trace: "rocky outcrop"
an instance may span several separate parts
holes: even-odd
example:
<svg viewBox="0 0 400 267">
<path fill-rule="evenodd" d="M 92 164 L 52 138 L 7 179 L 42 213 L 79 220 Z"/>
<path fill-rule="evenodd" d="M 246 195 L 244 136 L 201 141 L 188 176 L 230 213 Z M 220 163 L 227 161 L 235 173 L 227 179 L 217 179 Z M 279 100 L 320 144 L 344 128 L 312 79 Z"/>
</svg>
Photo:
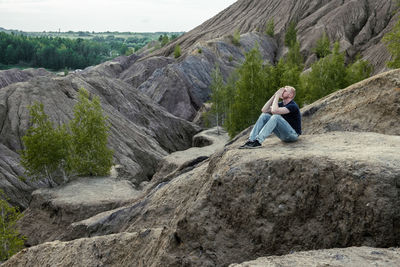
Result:
<svg viewBox="0 0 400 267">
<path fill-rule="evenodd" d="M 32 104 L 36 101 L 43 103 L 45 107 L 45 112 L 49 115 L 51 120 L 57 124 L 64 122 L 72 118 L 73 106 L 77 101 L 76 97 L 78 89 L 83 87 L 91 93 L 100 97 L 102 106 L 110 124 L 109 146 L 115 151 L 114 157 L 115 163 L 123 165 L 129 175 L 128 179 L 137 184 L 145 180 L 149 180 L 155 172 L 158 162 L 162 157 L 173 151 L 185 149 L 191 146 L 192 136 L 200 130 L 197 126 L 171 115 L 164 109 L 153 103 L 148 97 L 137 91 L 131 89 L 129 85 L 122 81 L 98 74 L 85 75 L 71 74 L 64 78 L 38 77 L 32 79 L 28 82 L 20 83 L 15 83 L 0 90 L 0 129 L 1 143 L 10 150 L 16 152 L 22 148 L 21 139 L 29 125 L 29 113 L 27 106 Z M 27 206 L 26 200 L 17 198 L 10 194 L 13 203 L 17 203 L 21 206 Z M 13 176 L 11 184 L 19 183 L 17 176 L 8 175 L 9 182 Z M 0 158 L 6 161 L 5 155 L 0 153 Z M 19 171 L 16 175 L 22 175 Z"/>
<path fill-rule="evenodd" d="M 183 173 L 191 170 L 207 159 L 217 151 L 222 149 L 229 140 L 227 132 L 220 128 L 215 127 L 201 132 L 193 137 L 193 147 L 186 150 L 172 153 L 161 160 L 158 166 L 158 170 L 144 189 L 148 193 L 150 193 L 150 189 L 170 181 L 175 177 Z"/>
<path fill-rule="evenodd" d="M 62 248 L 79 246 L 91 248 L 95 244 L 99 257 L 81 255 L 90 260 L 89 266 L 101 260 L 112 266 L 118 266 L 123 262 L 127 265 L 141 262 L 149 266 L 226 266 L 232 263 L 252 260 L 258 257 L 321 248 L 357 246 L 383 247 L 398 246 L 400 239 L 399 225 L 400 221 L 399 183 L 400 159 L 399 151 L 400 137 L 373 133 L 334 132 L 317 135 L 303 135 L 298 142 L 290 144 L 283 143 L 277 138 L 267 139 L 259 150 L 237 150 L 246 137 L 241 138 L 190 171 L 179 174 L 171 180 L 160 184 L 131 204 L 113 211 L 107 211 L 74 225 L 82 227 L 79 232 L 91 238 L 62 243 L 47 243 L 21 252 L 13 257 L 5 266 L 21 266 L 35 253 L 40 250 L 40 264 L 51 264 L 56 256 L 62 265 L 74 260 L 68 255 L 60 259 L 58 253 Z M 113 253 L 107 245 L 110 239 L 117 239 L 116 244 L 124 240 L 127 232 L 135 238 L 141 233 L 150 238 L 139 245 L 120 250 L 118 259 L 105 256 Z M 85 250 L 80 253 L 93 253 L 91 249 Z"/>
<path fill-rule="evenodd" d="M 164 107 L 173 114 L 184 119 L 191 120 L 196 116 L 197 110 L 201 107 L 203 103 L 209 99 L 211 79 L 211 74 L 217 64 L 220 68 L 225 80 L 238 64 L 244 61 L 245 53 L 251 50 L 257 45 L 260 49 L 263 60 L 267 63 L 273 64 L 277 51 L 276 41 L 265 35 L 257 33 L 248 33 L 241 36 L 240 42 L 240 46 L 235 46 L 228 37 L 211 40 L 207 42 L 200 42 L 193 46 L 186 56 L 175 63 L 156 69 L 147 80 L 140 84 L 137 89 L 143 92 L 149 96 L 157 103 Z M 151 66 L 145 69 L 152 69 L 152 61 L 161 60 L 156 58 L 147 58 L 138 62 L 140 69 L 145 67 L 141 65 Z M 130 79 L 125 75 L 125 80 Z"/>
<path fill-rule="evenodd" d="M 44 188 L 34 191 L 32 195 L 32 200 L 28 209 L 24 211 L 22 219 L 18 222 L 18 226 L 20 233 L 27 237 L 26 245 L 30 246 L 58 239 L 64 233 L 71 223 L 85 219 L 95 215 L 101 212 L 114 209 L 128 203 L 138 197 L 139 192 L 132 183 L 126 180 L 119 180 L 112 176 L 110 177 L 81 177 L 67 184 L 54 188 Z"/>
<path fill-rule="evenodd" d="M 128 204 L 148 193 L 161 183 L 169 182 L 172 178 L 189 171 L 208 158 L 217 150 L 221 149 L 228 140 L 228 134 L 221 130 L 209 129 L 194 136 L 193 140 L 195 147 L 182 151 L 172 153 L 161 160 L 158 167 L 157 173 L 150 182 L 144 182 L 137 187 L 125 180 L 123 170 L 120 166 L 113 170 L 113 174 L 109 177 L 80 178 L 56 188 L 39 189 L 33 192 L 32 199 L 28 209 L 24 211 L 24 215 L 17 225 L 21 233 L 28 237 L 26 244 L 30 246 L 59 239 L 70 240 L 87 234 L 87 223 L 94 220 L 89 218 L 104 211 L 109 214 L 109 210 Z"/>
<path fill-rule="evenodd" d="M 269 267 L 292 266 L 307 266 L 311 267 L 324 266 L 335 266 L 339 267 L 352 266 L 363 266 L 367 267 L 378 266 L 396 267 L 400 261 L 400 250 L 397 248 L 384 249 L 365 247 L 348 247 L 350 248 L 318 250 L 303 252 L 297 252 L 282 256 L 273 256 L 260 258 L 256 260 L 242 263 L 240 264 L 233 264 L 229 267 Z"/>
<path fill-rule="evenodd" d="M 13 257 L 1 266 L 96 266 L 153 266 L 151 259 L 142 260 L 148 254 L 155 252 L 157 245 L 158 238 L 162 233 L 163 229 L 152 229 L 151 231 L 147 230 L 137 233 L 123 233 L 112 235 L 80 239 L 69 242 L 61 242 L 59 241 L 49 242 L 27 249 L 25 249 L 20 252 L 25 257 Z M 155 247 L 153 251 L 144 251 L 140 249 L 143 246 Z M 58 255 L 51 259 L 47 256 L 50 252 Z"/>
<path fill-rule="evenodd" d="M 44 183 L 39 182 L 35 183 L 28 181 L 24 181 L 20 179 L 24 176 L 24 170 L 20 165 L 19 158 L 19 154 L 11 150 L 7 147 L 0 143 L 0 187 L 9 199 L 10 204 L 14 206 L 18 206 L 22 208 L 27 208 L 31 199 L 30 194 L 33 190 L 41 185 L 44 186 Z"/>
<path fill-rule="evenodd" d="M 155 70 L 164 68 L 167 65 L 175 62 L 175 60 L 171 58 L 165 57 L 152 57 L 147 60 L 138 62 L 131 65 L 121 73 L 119 74 L 118 78 L 119 78 L 136 88 L 140 86 L 143 83 L 153 74 Z"/>
<path fill-rule="evenodd" d="M 13 83 L 20 82 L 28 81 L 30 79 L 34 77 L 41 76 L 54 76 L 52 73 L 48 72 L 44 69 L 42 68 L 36 69 L 30 68 L 32 69 L 19 70 L 21 69 L 13 69 L 0 71 L 0 89 L 9 85 Z"/>
<path fill-rule="evenodd" d="M 121 56 L 95 66 L 91 66 L 86 68 L 82 71 L 77 72 L 84 76 L 91 76 L 95 75 L 106 76 L 110 78 L 117 78 L 123 72 L 138 60 L 140 57 L 135 54 L 134 54 L 130 56 Z"/>
<path fill-rule="evenodd" d="M 400 70 L 394 70 L 389 72 L 383 73 L 355 84 L 347 88 L 331 94 L 307 106 L 302 109 L 302 121 L 304 133 L 311 134 L 321 133 L 331 131 L 340 131 L 375 132 L 394 135 L 400 135 L 400 126 L 397 119 L 400 115 Z"/>
</svg>

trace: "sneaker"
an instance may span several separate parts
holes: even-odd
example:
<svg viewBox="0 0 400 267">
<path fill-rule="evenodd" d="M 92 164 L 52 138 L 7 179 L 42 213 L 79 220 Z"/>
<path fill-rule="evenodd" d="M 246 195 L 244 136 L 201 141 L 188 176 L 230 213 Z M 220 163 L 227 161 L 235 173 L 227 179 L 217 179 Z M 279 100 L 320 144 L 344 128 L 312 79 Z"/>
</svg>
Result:
<svg viewBox="0 0 400 267">
<path fill-rule="evenodd" d="M 248 146 L 254 142 L 255 141 L 248 140 L 246 143 L 239 147 L 239 149 L 247 148 L 247 146 Z"/>
<path fill-rule="evenodd" d="M 251 148 L 249 149 L 257 148 L 261 148 L 261 145 L 258 140 L 256 140 L 246 146 L 245 148 Z"/>
</svg>

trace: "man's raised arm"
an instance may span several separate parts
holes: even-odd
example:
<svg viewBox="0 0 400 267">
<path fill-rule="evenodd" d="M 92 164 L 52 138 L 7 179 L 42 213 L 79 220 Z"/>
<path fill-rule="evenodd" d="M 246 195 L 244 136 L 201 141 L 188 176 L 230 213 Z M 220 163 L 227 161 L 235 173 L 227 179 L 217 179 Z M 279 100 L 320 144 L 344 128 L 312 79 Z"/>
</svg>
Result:
<svg viewBox="0 0 400 267">
<path fill-rule="evenodd" d="M 266 113 L 270 113 L 271 111 L 271 106 L 274 99 L 276 92 L 266 103 L 261 110 L 261 112 Z"/>
</svg>

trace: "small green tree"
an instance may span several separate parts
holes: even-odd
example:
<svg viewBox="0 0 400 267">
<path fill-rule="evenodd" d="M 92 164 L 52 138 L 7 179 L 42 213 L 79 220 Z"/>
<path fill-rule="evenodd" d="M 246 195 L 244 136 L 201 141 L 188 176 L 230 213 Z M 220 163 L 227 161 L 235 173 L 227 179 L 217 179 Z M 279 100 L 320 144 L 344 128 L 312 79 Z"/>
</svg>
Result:
<svg viewBox="0 0 400 267">
<path fill-rule="evenodd" d="M 212 106 L 210 112 L 210 114 L 212 114 L 216 116 L 217 129 L 217 133 L 220 134 L 219 129 L 219 128 L 222 123 L 224 119 L 225 114 L 224 99 L 224 85 L 223 78 L 221 74 L 219 66 L 217 65 L 213 71 L 211 75 L 212 79 L 211 88 L 211 98 Z"/>
<path fill-rule="evenodd" d="M 261 108 L 264 104 L 266 98 L 269 94 L 265 81 L 266 81 L 263 71 L 263 61 L 257 45 L 254 49 L 245 54 L 245 61 L 238 69 L 238 79 L 236 83 L 236 93 L 229 119 L 230 119 L 228 131 L 229 135 L 232 137 L 238 132 L 244 129 L 253 123 L 258 118 Z"/>
<path fill-rule="evenodd" d="M 4 261 L 8 259 L 13 255 L 19 251 L 24 247 L 24 243 L 25 237 L 19 234 L 16 228 L 16 222 L 23 216 L 19 213 L 18 209 L 8 204 L 7 199 L 3 191 L 0 189 L 0 261 Z"/>
<path fill-rule="evenodd" d="M 329 38 L 325 32 L 324 32 L 320 39 L 317 40 L 316 46 L 313 50 L 313 52 L 315 52 L 318 58 L 322 58 L 330 54 L 331 53 L 330 46 L 330 42 Z"/>
<path fill-rule="evenodd" d="M 265 33 L 269 36 L 272 37 L 274 37 L 274 20 L 273 18 L 271 19 L 267 22 L 266 29 Z"/>
<path fill-rule="evenodd" d="M 165 36 L 164 34 L 161 41 L 161 45 L 162 47 L 166 45 L 169 41 L 169 37 L 165 34 Z"/>
<path fill-rule="evenodd" d="M 356 83 L 369 77 L 370 77 L 371 74 L 373 70 L 373 66 L 367 61 L 363 60 L 362 61 L 359 55 L 356 58 L 355 62 L 347 66 L 346 71 L 346 75 L 345 80 L 347 84 L 347 86 Z"/>
<path fill-rule="evenodd" d="M 387 47 L 392 57 L 391 60 L 386 63 L 389 68 L 400 68 L 400 20 L 399 20 L 390 32 L 386 33 L 385 35 L 382 39 L 383 42 Z"/>
<path fill-rule="evenodd" d="M 66 178 L 65 168 L 69 145 L 70 141 L 70 137 L 65 126 L 60 126 L 55 129 L 44 112 L 43 104 L 36 103 L 29 107 L 31 117 L 30 122 L 32 126 L 28 129 L 26 135 L 22 137 L 22 139 L 25 149 L 21 151 L 21 164 L 26 170 L 27 175 L 36 179 L 40 179 L 45 177 L 51 182 L 57 172 L 62 172 L 65 180 Z"/>
<path fill-rule="evenodd" d="M 174 56 L 175 58 L 179 58 L 181 55 L 181 50 L 180 45 L 176 45 L 174 51 Z"/>
<path fill-rule="evenodd" d="M 295 41 L 289 49 L 289 50 L 285 57 L 285 63 L 291 66 L 296 68 L 303 69 L 304 66 L 303 63 L 304 60 L 302 55 L 300 51 L 300 43 L 297 41 Z"/>
<path fill-rule="evenodd" d="M 69 154 L 69 165 L 71 169 L 81 175 L 108 175 L 112 164 L 113 151 L 107 147 L 109 126 L 106 121 L 106 117 L 102 113 L 102 109 L 100 104 L 100 100 L 96 95 L 91 101 L 89 98 L 89 94 L 85 89 L 81 88 L 78 95 L 78 102 L 74 107 L 74 119 L 70 122 L 71 138 L 71 151 Z"/>
<path fill-rule="evenodd" d="M 346 68 L 344 62 L 344 54 L 339 52 L 340 46 L 338 42 L 334 43 L 334 48 L 332 54 L 321 59 L 312 65 L 310 72 L 302 76 L 302 87 L 307 89 L 307 101 L 312 102 L 337 90 L 345 87 L 347 84 L 345 79 L 346 75 Z"/>
<path fill-rule="evenodd" d="M 236 29 L 233 35 L 232 39 L 232 43 L 236 46 L 240 46 L 240 33 L 239 29 Z"/>
<path fill-rule="evenodd" d="M 234 124 L 234 116 L 231 114 L 234 114 L 234 104 L 235 98 L 237 91 L 236 83 L 238 79 L 238 72 L 235 70 L 230 74 L 224 87 L 223 86 L 222 95 L 223 95 L 222 100 L 222 105 L 224 108 L 224 118 L 223 125 L 226 130 L 231 129 L 233 129 L 232 128 Z"/>
<path fill-rule="evenodd" d="M 290 47 L 294 45 L 297 41 L 297 36 L 296 23 L 293 21 L 292 20 L 289 24 L 288 28 L 285 35 L 285 40 L 284 42 L 287 47 Z"/>
</svg>

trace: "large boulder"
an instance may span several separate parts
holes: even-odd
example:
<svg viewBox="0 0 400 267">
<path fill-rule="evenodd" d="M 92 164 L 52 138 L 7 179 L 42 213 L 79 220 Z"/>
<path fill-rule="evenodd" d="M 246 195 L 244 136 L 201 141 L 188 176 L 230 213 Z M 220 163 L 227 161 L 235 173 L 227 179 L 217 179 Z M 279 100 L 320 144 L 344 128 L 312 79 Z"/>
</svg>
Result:
<svg viewBox="0 0 400 267">
<path fill-rule="evenodd" d="M 129 181 L 119 179 L 115 176 L 110 176 L 106 177 L 81 177 L 67 184 L 54 188 L 42 188 L 33 192 L 29 208 L 24 211 L 22 219 L 17 223 L 21 234 L 27 237 L 26 245 L 30 246 L 49 241 L 57 240 L 64 233 L 71 223 L 85 219 L 95 215 L 101 212 L 114 209 L 128 203 L 138 197 L 140 191 Z"/>
<path fill-rule="evenodd" d="M 304 135 L 295 143 L 287 144 L 274 137 L 266 140 L 260 150 L 242 150 L 238 148 L 246 138 L 241 138 L 191 170 L 180 174 L 169 181 L 164 181 L 131 204 L 113 211 L 101 213 L 80 223 L 88 238 L 62 243 L 47 243 L 21 252 L 13 257 L 5 266 L 22 266 L 35 253 L 40 250 L 40 264 L 51 264 L 57 257 L 62 265 L 75 260 L 72 253 L 59 257 L 59 251 L 66 247 L 95 247 L 101 257 L 92 258 L 90 249 L 81 251 L 92 266 L 100 259 L 111 266 L 118 266 L 123 262 L 127 265 L 139 262 L 152 266 L 226 266 L 231 263 L 252 260 L 258 257 L 321 248 L 359 246 L 382 247 L 398 246 L 400 242 L 400 211 L 399 188 L 400 137 L 373 133 L 333 132 L 317 135 Z M 110 252 L 107 239 L 116 239 L 115 244 L 125 241 L 126 232 L 131 233 L 133 239 L 140 233 L 146 233 L 152 241 L 144 241 L 141 245 L 127 246 L 125 250 L 118 246 Z M 116 258 L 107 255 L 117 250 L 120 256 Z"/>
<path fill-rule="evenodd" d="M 9 85 L 13 83 L 27 81 L 34 77 L 41 76 L 53 76 L 55 75 L 51 73 L 42 68 L 36 69 L 31 68 L 29 69 L 22 70 L 18 69 L 12 69 L 0 71 L 0 89 Z"/>
</svg>

